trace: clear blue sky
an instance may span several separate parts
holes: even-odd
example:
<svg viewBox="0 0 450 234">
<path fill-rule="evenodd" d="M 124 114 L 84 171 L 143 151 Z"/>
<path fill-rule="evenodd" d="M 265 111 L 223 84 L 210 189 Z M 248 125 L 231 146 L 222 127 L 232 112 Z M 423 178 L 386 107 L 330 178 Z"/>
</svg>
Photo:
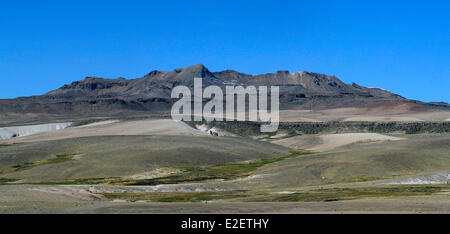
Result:
<svg viewBox="0 0 450 234">
<path fill-rule="evenodd" d="M 335 75 L 345 82 L 353 82 L 370 87 L 381 87 L 409 98 L 427 101 L 450 101 L 450 1 L 444 1 L 273 1 L 108 1 L 3 1 L 0 8 L 0 98 L 12 98 L 20 96 L 38 95 L 88 76 L 137 78 L 153 70 L 167 70 L 202 63 L 212 71 L 232 69 L 251 74 L 269 73 L 278 70 L 300 71 L 304 70 Z"/>
</svg>

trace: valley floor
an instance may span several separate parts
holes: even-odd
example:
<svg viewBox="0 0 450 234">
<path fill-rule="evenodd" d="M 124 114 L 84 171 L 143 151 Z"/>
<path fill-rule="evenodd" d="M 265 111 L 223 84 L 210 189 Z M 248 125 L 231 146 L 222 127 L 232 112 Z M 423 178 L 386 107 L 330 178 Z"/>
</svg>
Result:
<svg viewBox="0 0 450 234">
<path fill-rule="evenodd" d="M 286 202 L 253 202 L 231 201 L 189 202 L 162 202 L 115 200 L 107 199 L 100 195 L 93 195 L 74 188 L 69 192 L 65 191 L 67 186 L 44 187 L 40 186 L 22 185 L 18 186 L 1 186 L 0 191 L 1 196 L 0 205 L 0 213 L 282 213 L 286 214 L 293 213 L 450 213 L 450 188 L 445 191 L 430 195 L 387 197 L 377 197 L 338 201 Z"/>
<path fill-rule="evenodd" d="M 112 120 L 71 127 L 58 131 L 42 133 L 0 141 L 0 213 L 450 213 L 450 135 L 431 133 L 409 135 L 397 132 L 384 134 L 365 132 L 351 132 L 289 135 L 283 132 L 259 140 L 248 137 L 231 136 L 217 137 L 183 123 L 167 120 L 140 120 L 122 121 Z"/>
</svg>

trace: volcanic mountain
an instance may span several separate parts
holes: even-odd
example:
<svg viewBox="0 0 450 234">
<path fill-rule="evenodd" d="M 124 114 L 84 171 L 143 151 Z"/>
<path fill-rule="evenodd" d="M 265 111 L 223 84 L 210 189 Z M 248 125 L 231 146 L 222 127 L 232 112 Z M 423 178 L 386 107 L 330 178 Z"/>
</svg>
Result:
<svg viewBox="0 0 450 234">
<path fill-rule="evenodd" d="M 384 106 L 408 105 L 408 111 L 427 111 L 431 109 L 450 109 L 446 103 L 427 103 L 406 99 L 398 95 L 379 88 L 368 88 L 354 83 L 350 85 L 345 83 L 333 76 L 303 71 L 292 73 L 287 71 L 258 75 L 250 75 L 231 70 L 216 72 L 210 72 L 204 65 L 198 64 L 189 67 L 176 69 L 172 71 L 152 71 L 141 78 L 133 79 L 118 78 L 110 79 L 91 77 L 65 85 L 44 95 L 0 100 L 0 123 L 18 122 L 33 119 L 37 121 L 47 121 L 59 119 L 71 119 L 93 117 L 103 117 L 141 115 L 166 115 L 170 112 L 171 106 L 175 100 L 170 98 L 172 88 L 179 85 L 183 85 L 193 88 L 194 77 L 201 77 L 204 86 L 215 85 L 222 87 L 229 85 L 280 86 L 280 108 L 286 110 L 319 110 L 337 108 L 372 108 Z"/>
</svg>

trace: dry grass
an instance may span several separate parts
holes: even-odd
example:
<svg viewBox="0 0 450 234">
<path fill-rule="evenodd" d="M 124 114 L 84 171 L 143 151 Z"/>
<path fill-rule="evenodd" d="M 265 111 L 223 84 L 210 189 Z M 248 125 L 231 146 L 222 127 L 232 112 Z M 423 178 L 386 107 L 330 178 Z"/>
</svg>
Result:
<svg viewBox="0 0 450 234">
<path fill-rule="evenodd" d="M 35 162 L 26 162 L 22 164 L 13 166 L 4 170 L 0 171 L 0 174 L 6 174 L 16 172 L 33 168 L 38 167 L 43 165 L 61 163 L 75 160 L 73 158 L 74 155 L 70 154 L 59 154 L 61 155 L 57 155 L 53 158 L 40 160 Z"/>
</svg>

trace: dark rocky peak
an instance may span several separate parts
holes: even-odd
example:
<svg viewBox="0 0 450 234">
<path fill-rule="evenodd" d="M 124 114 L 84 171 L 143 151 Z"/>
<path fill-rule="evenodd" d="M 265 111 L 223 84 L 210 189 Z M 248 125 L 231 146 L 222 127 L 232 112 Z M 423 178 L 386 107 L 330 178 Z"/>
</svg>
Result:
<svg viewBox="0 0 450 234">
<path fill-rule="evenodd" d="M 281 74 L 288 75 L 289 73 L 289 71 L 287 70 L 279 70 L 275 73 L 277 74 Z"/>
<path fill-rule="evenodd" d="M 143 77 L 153 77 L 166 73 L 161 71 L 156 70 L 154 70 L 152 71 Z"/>
<path fill-rule="evenodd" d="M 177 84 L 181 84 L 191 86 L 193 85 L 194 78 L 202 78 L 203 82 L 203 85 L 209 85 L 218 84 L 216 85 L 222 84 L 222 81 L 219 79 L 202 64 L 196 64 L 198 65 L 188 66 L 190 67 L 176 69 L 172 72 L 166 74 L 162 77 L 166 82 L 173 81 L 177 83 Z"/>
<path fill-rule="evenodd" d="M 214 77 L 213 73 L 210 72 L 204 65 L 200 64 L 198 64 L 184 68 L 178 69 L 173 70 L 177 73 L 187 76 L 192 76 L 196 77 L 207 78 Z"/>
</svg>

